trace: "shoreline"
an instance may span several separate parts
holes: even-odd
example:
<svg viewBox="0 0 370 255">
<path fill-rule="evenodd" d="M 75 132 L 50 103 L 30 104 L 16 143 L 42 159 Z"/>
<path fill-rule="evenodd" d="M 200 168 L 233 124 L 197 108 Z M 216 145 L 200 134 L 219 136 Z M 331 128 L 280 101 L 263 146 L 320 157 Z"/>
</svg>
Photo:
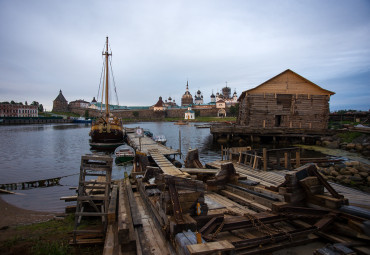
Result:
<svg viewBox="0 0 370 255">
<path fill-rule="evenodd" d="M 0 232 L 11 227 L 21 225 L 44 222 L 54 218 L 56 214 L 51 212 L 43 212 L 24 209 L 17 207 L 6 202 L 2 197 L 4 195 L 0 195 Z"/>
</svg>

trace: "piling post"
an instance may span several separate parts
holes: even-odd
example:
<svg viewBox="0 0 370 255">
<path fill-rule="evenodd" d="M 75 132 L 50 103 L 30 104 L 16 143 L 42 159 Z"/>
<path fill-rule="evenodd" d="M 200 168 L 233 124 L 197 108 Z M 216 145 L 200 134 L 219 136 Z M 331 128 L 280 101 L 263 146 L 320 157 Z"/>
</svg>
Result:
<svg viewBox="0 0 370 255">
<path fill-rule="evenodd" d="M 266 171 L 267 171 L 267 149 L 265 148 L 263 148 L 263 170 Z"/>
<path fill-rule="evenodd" d="M 181 131 L 179 128 L 179 146 L 180 160 L 182 156 L 181 147 Z"/>
<path fill-rule="evenodd" d="M 221 161 L 223 161 L 223 145 L 221 145 Z"/>
<path fill-rule="evenodd" d="M 284 165 L 285 169 L 288 169 L 288 152 L 284 152 Z"/>
<path fill-rule="evenodd" d="M 296 168 L 300 167 L 300 151 L 298 151 L 300 150 L 296 151 Z"/>
</svg>

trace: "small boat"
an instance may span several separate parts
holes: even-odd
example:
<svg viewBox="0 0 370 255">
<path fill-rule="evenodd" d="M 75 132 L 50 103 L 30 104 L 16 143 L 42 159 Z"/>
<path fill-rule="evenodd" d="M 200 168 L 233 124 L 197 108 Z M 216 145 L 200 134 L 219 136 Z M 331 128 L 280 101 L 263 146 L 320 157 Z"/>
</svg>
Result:
<svg viewBox="0 0 370 255">
<path fill-rule="evenodd" d="M 123 162 L 127 162 L 133 160 L 135 156 L 135 152 L 133 148 L 125 144 L 125 145 L 118 146 L 114 152 L 115 156 L 117 161 L 123 163 Z"/>
<path fill-rule="evenodd" d="M 84 124 L 88 123 L 92 123 L 92 120 L 90 119 L 85 119 L 84 117 L 80 117 L 76 119 L 73 119 L 73 123 L 80 123 Z"/>
<path fill-rule="evenodd" d="M 148 130 L 144 130 L 144 135 L 151 138 L 153 137 L 153 133 L 152 132 Z"/>
<path fill-rule="evenodd" d="M 179 121 L 174 123 L 174 125 L 188 125 L 188 122 L 185 122 L 181 120 Z"/>
<path fill-rule="evenodd" d="M 167 140 L 164 135 L 159 135 L 154 137 L 154 141 L 156 141 L 156 142 L 161 144 L 164 145 L 166 144 Z"/>
</svg>

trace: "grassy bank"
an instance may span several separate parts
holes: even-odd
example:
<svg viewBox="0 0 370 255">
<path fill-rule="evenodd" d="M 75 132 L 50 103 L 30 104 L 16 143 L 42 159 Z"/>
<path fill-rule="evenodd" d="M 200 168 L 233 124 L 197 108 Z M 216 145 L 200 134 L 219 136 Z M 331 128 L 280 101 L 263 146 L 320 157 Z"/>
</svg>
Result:
<svg viewBox="0 0 370 255">
<path fill-rule="evenodd" d="M 52 220 L 47 222 L 15 227 L 0 231 L 0 254 L 5 255 L 17 254 L 30 255 L 41 255 L 52 254 L 56 255 L 79 254 L 102 254 L 103 248 L 102 246 L 92 246 L 88 247 L 70 246 L 69 243 L 72 237 L 72 231 L 74 227 L 74 215 L 70 215 L 62 220 Z"/>
</svg>

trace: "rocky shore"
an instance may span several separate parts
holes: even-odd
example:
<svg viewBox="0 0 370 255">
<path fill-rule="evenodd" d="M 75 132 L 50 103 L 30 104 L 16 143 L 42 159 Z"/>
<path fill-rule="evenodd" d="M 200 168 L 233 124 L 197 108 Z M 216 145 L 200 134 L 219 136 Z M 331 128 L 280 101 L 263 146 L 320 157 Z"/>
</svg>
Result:
<svg viewBox="0 0 370 255">
<path fill-rule="evenodd" d="M 360 189 L 361 190 L 370 193 L 370 166 L 356 161 L 349 161 L 341 164 L 337 164 L 327 167 L 319 166 L 319 170 L 327 180 L 331 181 L 348 186 Z"/>
<path fill-rule="evenodd" d="M 356 137 L 350 141 L 347 140 L 349 139 L 344 139 L 345 135 L 344 133 L 340 133 L 338 134 L 333 136 L 327 137 L 323 137 L 320 142 L 319 140 L 316 144 L 316 145 L 325 147 L 333 149 L 340 149 L 344 150 L 361 154 L 364 158 L 370 159 L 370 136 L 365 134 L 360 135 L 356 135 L 356 133 L 352 133 L 352 135 L 356 136 Z M 349 132 L 347 136 L 351 135 Z"/>
</svg>

